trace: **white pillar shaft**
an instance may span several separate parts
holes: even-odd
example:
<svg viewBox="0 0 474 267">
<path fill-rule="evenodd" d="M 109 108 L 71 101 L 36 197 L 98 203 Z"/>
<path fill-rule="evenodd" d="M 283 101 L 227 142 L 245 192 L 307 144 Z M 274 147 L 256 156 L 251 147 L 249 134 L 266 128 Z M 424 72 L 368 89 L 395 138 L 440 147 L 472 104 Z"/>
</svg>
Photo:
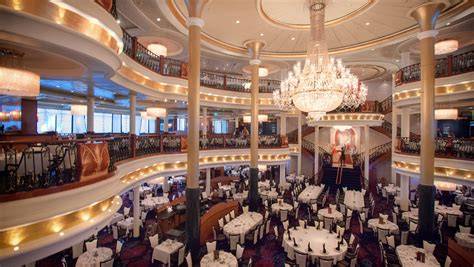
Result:
<svg viewBox="0 0 474 267">
<path fill-rule="evenodd" d="M 129 119 L 130 123 L 130 128 L 129 133 L 132 134 L 136 134 L 136 95 L 134 92 L 130 92 L 130 117 Z"/>
<path fill-rule="evenodd" d="M 139 185 L 133 188 L 133 237 L 139 237 L 140 233 L 140 185 Z"/>
<path fill-rule="evenodd" d="M 408 110 L 409 109 L 403 109 L 401 113 L 401 137 L 409 137 L 410 135 L 410 114 Z"/>
<path fill-rule="evenodd" d="M 286 183 L 286 164 L 280 164 L 280 171 L 279 184 L 281 185 L 285 185 Z"/>
<path fill-rule="evenodd" d="M 407 175 L 400 175 L 400 207 L 402 211 L 408 211 L 409 203 L 410 203 L 409 199 L 410 183 L 410 177 Z"/>
<path fill-rule="evenodd" d="M 95 103 L 94 90 L 94 86 L 93 81 L 88 82 L 87 97 L 87 132 L 94 132 L 94 115 Z"/>
<path fill-rule="evenodd" d="M 369 178 L 369 167 L 370 161 L 369 163 L 370 157 L 369 159 L 370 154 L 370 150 L 369 131 L 369 126 L 365 126 L 364 128 L 365 132 L 364 134 L 365 140 L 365 145 L 364 164 L 364 177 L 368 182 Z M 367 184 L 366 186 L 368 186 Z"/>
<path fill-rule="evenodd" d="M 210 195 L 211 191 L 211 170 L 212 169 L 208 168 L 206 170 L 206 192 L 208 196 Z"/>
<path fill-rule="evenodd" d="M 287 134 L 286 116 L 282 115 L 280 118 L 280 135 L 284 136 L 288 135 Z"/>
<path fill-rule="evenodd" d="M 319 127 L 317 126 L 315 127 L 314 136 L 314 174 L 317 175 L 319 171 Z"/>
<path fill-rule="evenodd" d="M 202 129 L 203 135 L 207 135 L 209 127 L 208 124 L 207 109 L 205 106 L 203 109 L 203 131 Z"/>
</svg>

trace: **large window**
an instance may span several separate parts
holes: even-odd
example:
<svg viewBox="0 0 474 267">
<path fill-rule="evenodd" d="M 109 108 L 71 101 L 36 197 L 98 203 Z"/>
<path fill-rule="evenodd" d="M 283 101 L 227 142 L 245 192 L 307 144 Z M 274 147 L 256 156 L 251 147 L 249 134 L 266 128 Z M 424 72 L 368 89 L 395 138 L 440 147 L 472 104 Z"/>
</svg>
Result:
<svg viewBox="0 0 474 267">
<path fill-rule="evenodd" d="M 94 132 L 99 133 L 111 133 L 112 131 L 112 114 L 108 113 L 94 113 Z"/>
<path fill-rule="evenodd" d="M 178 117 L 177 120 L 177 131 L 187 131 L 187 123 L 186 118 L 182 118 Z"/>
<path fill-rule="evenodd" d="M 216 119 L 212 121 L 213 125 L 213 129 L 215 134 L 227 134 L 228 132 L 228 122 L 229 121 L 220 119 Z"/>
</svg>

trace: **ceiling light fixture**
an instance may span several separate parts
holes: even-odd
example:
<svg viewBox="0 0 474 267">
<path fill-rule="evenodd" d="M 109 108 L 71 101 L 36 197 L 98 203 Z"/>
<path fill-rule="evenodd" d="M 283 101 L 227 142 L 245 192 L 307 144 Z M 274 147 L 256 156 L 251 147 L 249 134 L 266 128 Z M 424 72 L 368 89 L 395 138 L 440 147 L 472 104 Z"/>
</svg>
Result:
<svg viewBox="0 0 474 267">
<path fill-rule="evenodd" d="M 159 118 L 166 117 L 167 113 L 166 109 L 162 108 L 150 107 L 151 108 L 147 108 L 146 111 L 147 116 L 150 117 Z"/>
<path fill-rule="evenodd" d="M 264 33 L 260 33 L 260 36 L 264 36 Z"/>
<path fill-rule="evenodd" d="M 40 91 L 40 77 L 38 74 L 25 70 L 24 69 L 22 62 L 24 54 L 14 50 L 4 48 L 0 48 L 0 95 L 20 96 L 31 97 L 38 96 Z"/>
<path fill-rule="evenodd" d="M 370 25 L 370 22 L 366 22 L 365 25 L 368 26 Z"/>
<path fill-rule="evenodd" d="M 236 20 L 235 23 L 238 24 L 241 22 L 238 20 Z"/>
<path fill-rule="evenodd" d="M 350 108 L 356 108 L 366 101 L 367 88 L 361 84 L 356 76 L 350 73 L 350 70 L 343 66 L 342 61 L 329 57 L 324 26 L 326 1 L 324 0 L 309 0 L 310 27 L 310 35 L 311 39 L 308 45 L 308 50 L 304 66 L 299 63 L 293 66 L 293 71 L 290 71 L 286 80 L 282 81 L 280 89 L 273 92 L 273 99 L 275 104 L 281 109 L 286 110 L 290 110 L 295 107 L 301 111 L 308 113 L 307 119 L 308 125 L 312 125 L 328 112 L 334 110 L 339 107 Z"/>
<path fill-rule="evenodd" d="M 167 57 L 167 47 L 161 44 L 156 43 L 152 43 L 147 46 L 147 49 L 156 55 L 161 56 Z"/>
<path fill-rule="evenodd" d="M 435 43 L 435 55 L 449 54 L 450 53 L 457 51 L 459 48 L 459 43 L 457 40 L 451 39 L 452 40 L 448 40 L 440 41 Z"/>
<path fill-rule="evenodd" d="M 161 21 L 161 18 L 158 17 L 156 20 L 159 22 Z"/>
<path fill-rule="evenodd" d="M 295 37 L 291 37 L 292 42 L 294 39 L 295 41 Z"/>
</svg>

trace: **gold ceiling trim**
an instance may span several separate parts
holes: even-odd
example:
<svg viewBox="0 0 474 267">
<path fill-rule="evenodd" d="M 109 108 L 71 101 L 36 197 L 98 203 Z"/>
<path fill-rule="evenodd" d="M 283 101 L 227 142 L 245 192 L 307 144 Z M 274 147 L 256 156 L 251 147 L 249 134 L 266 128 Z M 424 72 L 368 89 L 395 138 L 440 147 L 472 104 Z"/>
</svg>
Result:
<svg viewBox="0 0 474 267">
<path fill-rule="evenodd" d="M 21 253 L 20 246 L 25 243 L 34 241 L 52 235 L 56 235 L 59 237 L 64 236 L 67 231 L 74 227 L 79 226 L 84 223 L 94 223 L 97 217 L 107 212 L 111 214 L 115 212 L 116 208 L 112 206 L 117 204 L 117 209 L 120 207 L 121 201 L 118 195 L 92 204 L 79 210 L 70 212 L 52 217 L 38 222 L 13 227 L 0 230 L 0 249 L 10 249 L 14 252 L 18 251 Z"/>
<path fill-rule="evenodd" d="M 435 87 L 435 96 L 439 96 L 455 94 L 469 92 L 474 90 L 474 81 L 466 81 L 458 84 L 453 85 L 449 85 L 439 86 Z M 394 102 L 412 99 L 421 97 L 421 91 L 420 87 L 415 89 L 411 89 L 393 93 L 393 98 Z"/>
<path fill-rule="evenodd" d="M 439 166 L 435 166 L 434 174 L 437 176 L 440 176 L 449 178 L 454 177 L 458 179 L 463 179 L 469 181 L 473 181 L 474 175 L 474 171 L 465 169 L 446 167 Z M 402 161 L 393 161 L 393 167 L 402 170 L 415 173 L 420 173 L 420 164 L 414 163 L 410 163 Z"/>
<path fill-rule="evenodd" d="M 47 0 L 37 0 L 33 1 L 29 0 L 0 0 L 0 5 L 9 9 L 38 17 L 61 26 L 68 28 L 73 31 L 84 35 L 98 42 L 118 54 L 120 51 L 122 46 L 121 41 L 116 40 L 113 35 L 109 33 L 107 29 L 100 25 L 91 21 L 83 16 L 70 10 L 59 6 Z"/>
<path fill-rule="evenodd" d="M 360 79 L 360 81 L 367 81 L 375 79 L 382 76 L 383 75 L 387 72 L 387 69 L 384 67 L 379 65 L 361 64 L 355 64 L 351 65 L 351 63 L 346 63 L 345 66 L 350 69 L 353 68 L 371 69 L 376 71 L 376 73 L 364 79 Z"/>
<path fill-rule="evenodd" d="M 135 83 L 161 93 L 168 94 L 172 94 L 184 96 L 186 97 L 188 90 L 186 87 L 179 85 L 172 85 L 164 83 L 157 82 L 152 80 L 148 77 L 142 74 L 128 66 L 124 65 L 116 72 L 122 76 L 131 81 L 135 82 Z M 251 105 L 251 101 L 250 97 L 246 98 L 233 96 L 219 95 L 210 93 L 200 92 L 200 100 L 203 101 L 227 104 Z M 273 105 L 273 98 L 259 98 L 259 105 Z M 228 94 L 233 94 L 230 90 Z"/>
<path fill-rule="evenodd" d="M 322 117 L 319 121 L 320 122 L 337 121 L 379 121 L 383 120 L 384 116 L 383 114 L 371 113 L 337 113 L 333 114 L 327 114 Z"/>
<path fill-rule="evenodd" d="M 394 33 L 371 40 L 357 44 L 332 49 L 328 50 L 330 55 L 334 55 L 358 51 L 382 44 L 399 38 L 412 35 L 418 32 L 418 27 L 416 24 L 412 26 Z M 239 54 L 243 56 L 248 56 L 248 52 L 246 48 L 228 43 L 220 40 L 208 34 L 204 31 L 202 31 L 201 36 L 202 40 L 213 46 L 221 48 L 229 52 Z M 304 58 L 306 55 L 306 51 L 296 52 L 276 52 L 262 51 L 260 57 L 270 59 L 283 59 L 294 60 Z M 455 15 L 465 10 L 474 5 L 474 1 L 468 0 L 462 0 L 461 2 L 443 11 L 440 17 L 442 18 Z M 167 0 L 167 5 L 173 15 L 183 27 L 187 28 L 186 17 L 177 6 L 174 0 Z"/>
<path fill-rule="evenodd" d="M 257 11 L 261 18 L 269 23 L 281 28 L 296 30 L 306 30 L 310 29 L 310 24 L 295 24 L 282 22 L 275 19 L 268 15 L 264 10 L 263 4 L 263 0 L 256 0 L 256 5 Z M 338 18 L 325 22 L 324 26 L 334 26 L 349 20 L 362 13 L 375 4 L 377 0 L 368 0 L 364 5 L 353 11 Z"/>
</svg>

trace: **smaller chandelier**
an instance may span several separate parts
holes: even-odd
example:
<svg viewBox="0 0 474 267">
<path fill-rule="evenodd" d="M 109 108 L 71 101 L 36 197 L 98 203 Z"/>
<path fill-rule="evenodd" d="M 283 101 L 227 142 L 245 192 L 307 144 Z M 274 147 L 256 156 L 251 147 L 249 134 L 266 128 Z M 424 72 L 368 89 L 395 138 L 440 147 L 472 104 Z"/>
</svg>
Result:
<svg viewBox="0 0 474 267">
<path fill-rule="evenodd" d="M 71 105 L 71 115 L 79 115 L 83 116 L 87 115 L 87 106 L 85 105 Z"/>
<path fill-rule="evenodd" d="M 146 109 L 146 113 L 148 117 L 161 118 L 166 116 L 167 114 L 167 113 L 166 109 L 162 108 L 159 108 L 151 107 Z"/>
<path fill-rule="evenodd" d="M 40 91 L 40 79 L 39 75 L 23 69 L 22 60 L 24 54 L 16 51 L 4 48 L 0 48 L 0 95 L 32 97 L 38 96 Z"/>
<path fill-rule="evenodd" d="M 456 51 L 459 47 L 459 42 L 456 40 L 443 40 L 445 41 L 440 41 L 435 43 L 435 55 L 439 55 L 451 53 Z"/>
</svg>

